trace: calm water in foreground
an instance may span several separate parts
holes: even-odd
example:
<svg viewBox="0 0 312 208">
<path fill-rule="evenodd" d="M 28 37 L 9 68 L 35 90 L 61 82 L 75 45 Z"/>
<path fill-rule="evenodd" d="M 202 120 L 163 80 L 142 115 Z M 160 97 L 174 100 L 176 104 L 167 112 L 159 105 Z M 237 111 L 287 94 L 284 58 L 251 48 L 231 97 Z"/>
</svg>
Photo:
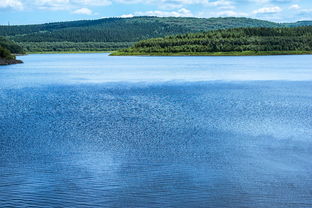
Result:
<svg viewBox="0 0 312 208">
<path fill-rule="evenodd" d="M 221 57 L 110 57 L 105 54 L 63 54 L 59 55 L 32 55 L 20 57 L 26 64 L 0 67 L 0 207 L 174 207 L 243 208 L 312 208 L 312 56 Z"/>
</svg>

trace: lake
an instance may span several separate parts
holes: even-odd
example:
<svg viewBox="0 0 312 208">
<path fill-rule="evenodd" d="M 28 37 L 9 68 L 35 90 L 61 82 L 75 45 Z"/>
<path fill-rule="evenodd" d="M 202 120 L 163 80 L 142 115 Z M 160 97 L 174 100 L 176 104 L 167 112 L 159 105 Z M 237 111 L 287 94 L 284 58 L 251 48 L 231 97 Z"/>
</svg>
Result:
<svg viewBox="0 0 312 208">
<path fill-rule="evenodd" d="M 0 67 L 0 207 L 194 207 L 223 208 L 266 208 L 271 207 L 286 208 L 312 208 L 312 56 L 206 57 L 111 57 L 106 54 L 48 54 L 21 56 L 25 64 Z"/>
</svg>

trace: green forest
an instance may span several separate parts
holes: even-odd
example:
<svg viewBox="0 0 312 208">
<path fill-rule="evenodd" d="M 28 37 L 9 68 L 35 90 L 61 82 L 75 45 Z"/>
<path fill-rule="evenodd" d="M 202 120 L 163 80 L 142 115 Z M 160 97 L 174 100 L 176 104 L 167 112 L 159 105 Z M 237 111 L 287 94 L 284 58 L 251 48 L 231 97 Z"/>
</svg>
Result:
<svg viewBox="0 0 312 208">
<path fill-rule="evenodd" d="M 135 17 L 133 18 L 107 18 L 95 20 L 89 20 L 65 22 L 61 22 L 32 25 L 0 26 L 0 35 L 16 42 L 27 52 L 79 51 L 113 51 L 131 46 L 137 41 L 160 37 L 170 36 L 179 34 L 192 33 L 231 28 L 240 28 L 261 27 L 270 28 L 293 27 L 308 25 L 312 25 L 312 21 L 304 21 L 293 23 L 288 23 L 282 24 L 261 20 L 246 18 L 207 18 L 167 17 Z"/>
<path fill-rule="evenodd" d="M 171 36 L 140 41 L 133 46 L 127 49 L 123 49 L 111 55 L 253 55 L 257 54 L 261 55 L 278 54 L 301 54 L 312 53 L 312 26 L 305 26 L 307 27 L 283 28 L 242 28 L 221 30 L 205 32 Z"/>
<path fill-rule="evenodd" d="M 11 54 L 23 54 L 24 52 L 22 48 L 14 42 L 6 39 L 2 37 L 0 37 L 0 58 L 9 59 L 15 59 L 15 56 Z"/>
<path fill-rule="evenodd" d="M 14 59 L 14 57 L 9 50 L 1 46 L 0 47 L 0 58 L 7 59 Z"/>
<path fill-rule="evenodd" d="M 76 42 L 24 42 L 23 43 L 19 43 L 23 48 L 25 51 L 30 52 L 69 52 L 82 51 L 80 52 L 87 51 L 95 51 L 93 52 L 102 51 L 114 51 L 118 50 L 122 48 L 126 48 L 131 46 L 135 43 L 131 42 Z"/>
</svg>

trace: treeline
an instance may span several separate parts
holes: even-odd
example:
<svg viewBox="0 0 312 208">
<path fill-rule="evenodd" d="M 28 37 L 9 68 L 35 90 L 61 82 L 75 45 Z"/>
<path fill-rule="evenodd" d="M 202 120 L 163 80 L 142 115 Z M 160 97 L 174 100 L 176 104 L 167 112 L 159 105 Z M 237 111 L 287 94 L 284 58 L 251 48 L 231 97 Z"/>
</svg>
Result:
<svg viewBox="0 0 312 208">
<path fill-rule="evenodd" d="M 15 55 L 11 54 L 14 53 L 24 53 L 24 50 L 23 52 L 22 48 L 12 41 L 6 39 L 2 37 L 0 37 L 0 65 L 14 64 L 21 63 L 23 62 L 21 61 L 16 59 Z"/>
<path fill-rule="evenodd" d="M 0 37 L 0 47 L 3 48 L 7 49 L 9 52 L 17 54 L 23 54 L 24 52 L 23 48 L 16 43 L 3 37 Z"/>
<path fill-rule="evenodd" d="M 23 54 L 24 52 L 22 48 L 14 42 L 6 39 L 2 37 L 0 37 L 0 58 L 9 59 L 15 59 L 15 56 L 11 54 L 13 53 L 16 54 Z"/>
<path fill-rule="evenodd" d="M 131 46 L 135 43 L 129 42 L 77 42 L 24 42 L 20 42 L 19 45 L 22 46 L 26 53 L 27 52 L 56 52 L 77 51 L 113 51 L 118 50 L 122 48 L 126 48 Z"/>
<path fill-rule="evenodd" d="M 236 52 L 253 51 L 257 52 L 270 51 L 312 51 L 312 26 L 306 26 L 308 27 L 284 28 L 244 28 L 221 30 L 172 36 L 141 41 L 137 43 L 132 47 L 119 51 L 126 54 L 134 54 L 181 53 L 198 53 L 221 52 Z"/>
<path fill-rule="evenodd" d="M 1 58 L 8 59 L 14 59 L 14 57 L 9 50 L 1 46 L 0 47 L 0 60 Z"/>
<path fill-rule="evenodd" d="M 64 22 L 60 22 L 44 24 L 30 25 L 4 26 L 0 26 L 0 36 L 4 36 L 18 43 L 24 47 L 26 46 L 25 50 L 30 51 L 52 51 L 75 50 L 95 50 L 98 45 L 101 49 L 109 50 L 109 51 L 128 47 L 131 43 L 152 38 L 163 37 L 173 35 L 208 31 L 221 29 L 247 27 L 263 27 L 276 28 L 285 26 L 290 27 L 301 25 L 312 25 L 310 21 L 285 24 L 280 24 L 272 22 L 247 18 L 207 18 L 161 17 L 135 17 L 133 18 L 107 18 L 96 20 L 91 20 Z M 62 47 L 62 42 L 66 42 L 68 46 Z M 95 47 L 89 45 L 93 42 Z M 99 42 L 107 43 L 103 45 Z M 84 43 L 80 45 L 74 43 Z"/>
</svg>

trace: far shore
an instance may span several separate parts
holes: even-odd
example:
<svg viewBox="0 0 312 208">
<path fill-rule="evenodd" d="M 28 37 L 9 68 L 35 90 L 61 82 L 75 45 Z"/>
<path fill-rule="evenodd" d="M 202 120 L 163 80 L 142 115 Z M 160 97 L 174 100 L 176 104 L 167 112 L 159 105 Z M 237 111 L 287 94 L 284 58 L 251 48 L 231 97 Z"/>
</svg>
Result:
<svg viewBox="0 0 312 208">
<path fill-rule="evenodd" d="M 254 51 L 234 52 L 194 52 L 188 53 L 190 52 L 168 53 L 144 53 L 132 52 L 112 51 L 48 51 L 44 52 L 26 52 L 26 54 L 14 54 L 17 56 L 21 56 L 31 54 L 77 54 L 98 53 L 109 53 L 109 56 L 261 56 L 282 55 L 311 55 L 312 51 L 257 51 L 259 52 Z"/>
</svg>

